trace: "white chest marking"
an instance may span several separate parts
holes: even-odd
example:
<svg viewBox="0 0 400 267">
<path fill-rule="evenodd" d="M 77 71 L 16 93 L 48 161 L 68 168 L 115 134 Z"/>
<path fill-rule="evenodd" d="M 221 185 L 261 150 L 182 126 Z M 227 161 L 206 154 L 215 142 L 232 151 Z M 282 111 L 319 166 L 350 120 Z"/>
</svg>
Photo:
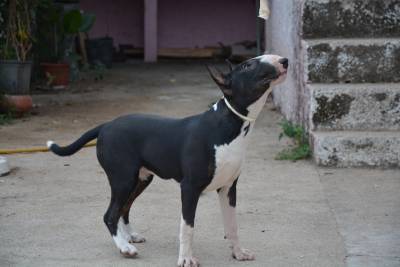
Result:
<svg viewBox="0 0 400 267">
<path fill-rule="evenodd" d="M 216 165 L 214 176 L 210 184 L 206 187 L 204 191 L 212 191 L 227 185 L 231 185 L 235 179 L 239 176 L 241 169 L 242 164 L 245 157 L 245 153 L 249 137 L 253 123 L 251 125 L 248 130 L 249 131 L 246 136 L 246 130 L 243 130 L 250 124 L 247 122 L 242 125 L 241 133 L 232 141 L 228 144 L 218 146 L 214 146 L 215 150 L 215 167 Z"/>
<path fill-rule="evenodd" d="M 210 184 L 206 187 L 204 191 L 212 191 L 225 186 L 230 186 L 240 173 L 242 164 L 244 160 L 249 137 L 254 126 L 254 121 L 250 124 L 247 135 L 245 129 L 249 124 L 249 122 L 245 122 L 242 127 L 239 135 L 230 143 L 218 146 L 214 146 L 215 150 L 215 163 L 216 167 L 213 179 Z M 248 112 L 247 116 L 255 118 L 259 115 L 272 89 L 270 87 L 261 97 L 247 108 Z M 217 104 L 214 105 L 214 110 L 216 110 Z"/>
</svg>

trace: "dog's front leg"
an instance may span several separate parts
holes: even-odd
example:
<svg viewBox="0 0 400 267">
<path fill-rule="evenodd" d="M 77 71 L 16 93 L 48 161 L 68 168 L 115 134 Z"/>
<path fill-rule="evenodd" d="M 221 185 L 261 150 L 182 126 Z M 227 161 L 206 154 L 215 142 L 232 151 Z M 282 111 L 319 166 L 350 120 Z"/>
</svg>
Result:
<svg viewBox="0 0 400 267">
<path fill-rule="evenodd" d="M 241 248 L 239 242 L 237 230 L 236 213 L 235 209 L 236 205 L 236 184 L 238 179 L 236 179 L 233 184 L 229 187 L 225 187 L 221 188 L 218 192 L 222 214 L 225 232 L 225 238 L 229 240 L 231 244 L 232 252 L 232 256 L 236 259 L 241 261 L 248 260 L 254 260 L 255 256 L 252 252 L 246 249 Z"/>
<path fill-rule="evenodd" d="M 194 187 L 190 184 L 182 180 L 181 185 L 181 190 L 182 212 L 181 222 L 180 227 L 180 233 L 179 237 L 180 241 L 178 264 L 179 267 L 199 267 L 199 261 L 193 256 L 192 247 L 193 240 L 194 222 L 196 209 L 201 190 Z"/>
</svg>

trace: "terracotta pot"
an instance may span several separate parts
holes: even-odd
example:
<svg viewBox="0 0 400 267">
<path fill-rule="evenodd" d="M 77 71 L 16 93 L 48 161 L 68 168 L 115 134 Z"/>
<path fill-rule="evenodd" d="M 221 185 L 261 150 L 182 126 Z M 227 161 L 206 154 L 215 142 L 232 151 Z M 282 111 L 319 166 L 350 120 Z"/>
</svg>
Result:
<svg viewBox="0 0 400 267">
<path fill-rule="evenodd" d="M 9 107 L 16 113 L 19 115 L 21 115 L 31 110 L 33 105 L 32 98 L 30 95 L 6 95 L 5 97 Z"/>
<path fill-rule="evenodd" d="M 70 79 L 69 70 L 69 66 L 68 64 L 60 63 L 41 63 L 41 65 L 46 76 L 51 76 L 52 80 L 50 84 L 50 85 L 55 86 L 61 86 L 66 87 L 69 83 L 69 77 Z"/>
</svg>

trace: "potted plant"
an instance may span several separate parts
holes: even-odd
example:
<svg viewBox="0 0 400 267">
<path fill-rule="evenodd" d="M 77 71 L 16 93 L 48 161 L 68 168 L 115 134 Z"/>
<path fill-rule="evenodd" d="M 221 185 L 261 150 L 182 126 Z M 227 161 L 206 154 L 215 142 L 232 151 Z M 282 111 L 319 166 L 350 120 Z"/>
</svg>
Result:
<svg viewBox="0 0 400 267">
<path fill-rule="evenodd" d="M 38 8 L 37 18 L 38 28 L 38 35 L 39 43 L 37 47 L 41 64 L 49 85 L 60 88 L 64 88 L 69 84 L 71 73 L 75 72 L 77 68 L 77 63 L 80 58 L 75 52 L 74 48 L 76 35 L 80 32 L 85 32 L 90 29 L 94 22 L 94 15 L 82 15 L 80 11 L 76 9 L 65 11 L 62 5 L 53 3 L 52 1 L 47 1 Z"/>
<path fill-rule="evenodd" d="M 17 110 L 19 104 L 25 105 L 30 103 L 32 106 L 32 100 L 30 94 L 30 86 L 32 63 L 31 59 L 33 40 L 33 27 L 32 23 L 36 7 L 38 2 L 34 0 L 1 0 L 1 15 L 2 19 L 0 22 L 4 25 L 0 28 L 5 29 L 0 37 L 0 87 L 5 93 L 9 102 L 13 103 Z"/>
</svg>

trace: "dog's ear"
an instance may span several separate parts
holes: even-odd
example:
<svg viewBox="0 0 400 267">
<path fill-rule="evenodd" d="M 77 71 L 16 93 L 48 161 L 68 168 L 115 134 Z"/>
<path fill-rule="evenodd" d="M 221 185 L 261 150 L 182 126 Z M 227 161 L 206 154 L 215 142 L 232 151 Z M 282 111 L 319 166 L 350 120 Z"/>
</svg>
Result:
<svg viewBox="0 0 400 267">
<path fill-rule="evenodd" d="M 208 71 L 215 82 L 220 88 L 222 91 L 224 95 L 232 95 L 232 90 L 230 87 L 230 83 L 226 76 L 219 70 L 217 68 L 206 65 Z"/>
<path fill-rule="evenodd" d="M 235 66 L 229 59 L 224 60 L 227 62 L 230 70 L 231 72 Z"/>
</svg>

